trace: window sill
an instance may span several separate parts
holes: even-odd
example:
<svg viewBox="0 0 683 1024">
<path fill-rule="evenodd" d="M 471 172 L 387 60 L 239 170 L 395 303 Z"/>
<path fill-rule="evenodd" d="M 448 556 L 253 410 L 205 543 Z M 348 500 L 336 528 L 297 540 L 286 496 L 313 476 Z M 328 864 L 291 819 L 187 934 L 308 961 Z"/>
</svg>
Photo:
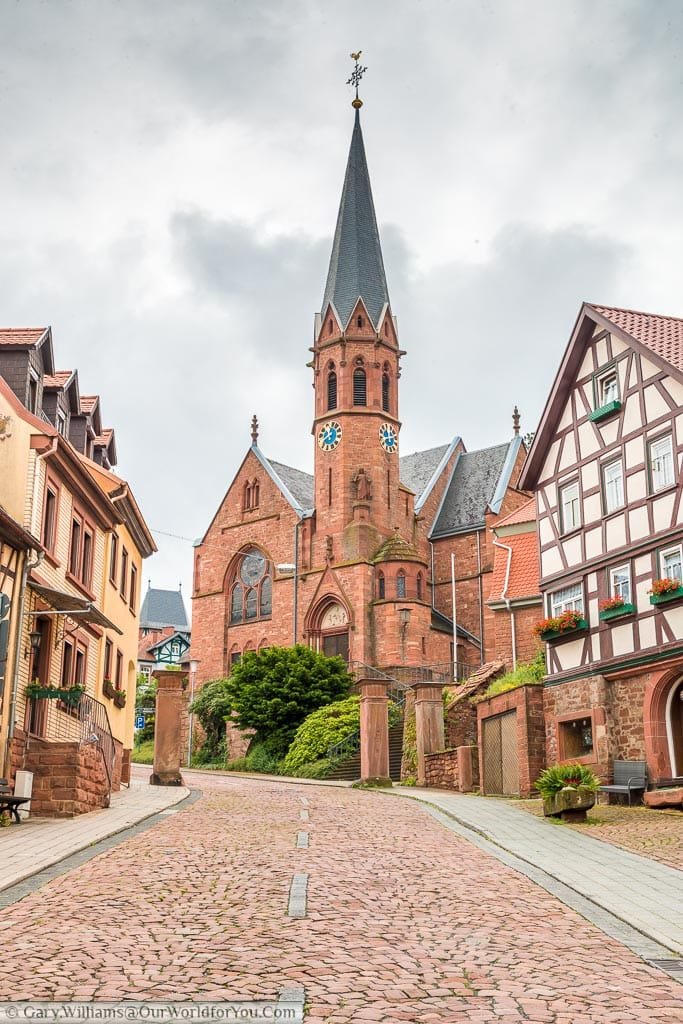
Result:
<svg viewBox="0 0 683 1024">
<path fill-rule="evenodd" d="M 96 596 L 86 585 L 82 580 L 75 576 L 68 570 L 65 574 L 65 578 L 70 582 L 87 597 L 90 601 L 95 602 Z"/>
<path fill-rule="evenodd" d="M 677 489 L 677 484 L 675 481 L 663 487 L 658 490 L 651 490 L 648 495 L 648 498 L 653 499 L 658 498 L 663 495 Z"/>
<path fill-rule="evenodd" d="M 651 605 L 657 605 L 669 603 L 679 600 L 683 597 L 683 586 L 677 589 L 677 590 L 662 594 L 659 595 L 651 594 L 649 599 Z"/>
<path fill-rule="evenodd" d="M 54 553 L 47 550 L 45 550 L 44 557 L 47 562 L 54 568 L 61 568 L 61 562 L 59 561 Z"/>
<path fill-rule="evenodd" d="M 626 603 L 621 606 L 616 608 L 604 610 L 599 612 L 599 617 L 600 621 L 609 621 L 613 619 L 623 617 L 634 614 L 636 610 L 635 604 Z"/>
<path fill-rule="evenodd" d="M 564 752 L 558 764 L 572 764 L 593 765 L 597 764 L 596 757 L 594 751 L 583 755 L 568 758 Z"/>
<path fill-rule="evenodd" d="M 589 413 L 589 419 L 593 422 L 598 422 L 608 418 L 621 410 L 622 404 L 620 400 L 615 400 Z"/>
<path fill-rule="evenodd" d="M 578 526 L 573 527 L 565 532 L 560 532 L 559 536 L 562 541 L 576 535 L 580 534 L 582 528 L 582 524 L 576 525 Z"/>
</svg>

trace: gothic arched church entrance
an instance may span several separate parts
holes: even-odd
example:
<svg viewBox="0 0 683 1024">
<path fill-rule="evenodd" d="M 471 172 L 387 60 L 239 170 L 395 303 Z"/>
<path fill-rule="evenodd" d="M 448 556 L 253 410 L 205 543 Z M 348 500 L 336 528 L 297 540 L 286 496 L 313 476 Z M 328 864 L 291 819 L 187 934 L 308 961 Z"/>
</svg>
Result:
<svg viewBox="0 0 683 1024">
<path fill-rule="evenodd" d="M 329 602 L 324 607 L 317 618 L 317 622 L 311 633 L 318 651 L 329 657 L 340 656 L 348 663 L 349 658 L 349 619 L 345 608 L 339 602 Z"/>
</svg>

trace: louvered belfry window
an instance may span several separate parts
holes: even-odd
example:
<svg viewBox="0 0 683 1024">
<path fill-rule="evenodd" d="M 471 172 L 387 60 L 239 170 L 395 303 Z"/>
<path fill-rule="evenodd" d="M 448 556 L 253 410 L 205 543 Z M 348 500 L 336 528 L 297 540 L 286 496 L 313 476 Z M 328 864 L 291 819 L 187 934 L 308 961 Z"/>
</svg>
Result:
<svg viewBox="0 0 683 1024">
<path fill-rule="evenodd" d="M 327 409 L 328 411 L 336 409 L 337 405 L 337 374 L 332 370 L 328 375 L 327 384 Z"/>
<path fill-rule="evenodd" d="M 389 394 L 390 384 L 388 375 L 385 371 L 382 376 L 382 407 L 384 412 L 389 412 Z"/>
<path fill-rule="evenodd" d="M 354 371 L 353 380 L 353 402 L 354 406 L 367 406 L 367 392 L 366 373 L 362 368 L 358 368 Z"/>
</svg>

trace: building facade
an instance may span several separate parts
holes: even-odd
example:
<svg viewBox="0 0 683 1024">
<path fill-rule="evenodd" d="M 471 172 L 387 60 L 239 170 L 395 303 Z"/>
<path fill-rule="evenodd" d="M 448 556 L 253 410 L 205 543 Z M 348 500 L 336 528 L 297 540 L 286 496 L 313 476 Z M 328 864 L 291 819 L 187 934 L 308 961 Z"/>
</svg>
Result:
<svg viewBox="0 0 683 1024">
<path fill-rule="evenodd" d="M 308 364 L 313 376 L 313 473 L 305 472 L 268 458 L 261 449 L 256 417 L 252 424 L 252 442 L 209 527 L 195 548 L 192 653 L 199 665 L 198 683 L 225 676 L 245 652 L 300 642 L 359 666 L 440 668 L 448 675 L 454 662 L 478 667 L 484 656 L 491 616 L 486 604 L 493 565 L 492 523 L 529 499 L 517 486 L 525 453 L 518 429 L 504 445 L 469 453 L 459 436 L 439 447 L 401 457 L 399 399 L 402 351 L 389 297 L 359 117 L 357 109 L 321 311 L 315 316 L 312 356 Z M 455 626 L 453 615 L 453 588 L 456 594 Z"/>
<path fill-rule="evenodd" d="M 544 690 L 547 762 L 572 759 L 589 764 L 605 779 L 610 776 L 614 759 L 646 760 L 651 783 L 683 776 L 683 473 L 683 319 L 584 304 L 571 336 L 522 475 L 521 485 L 536 493 L 542 593 L 547 617 L 547 678 Z"/>
<path fill-rule="evenodd" d="M 177 591 L 154 588 L 150 584 L 144 598 L 141 611 L 138 644 L 138 672 L 150 680 L 152 672 L 157 669 L 184 664 L 187 659 L 190 646 L 191 632 L 181 588 Z"/>
<path fill-rule="evenodd" d="M 4 685 L 0 711 L 3 775 L 10 776 L 19 768 L 34 771 L 33 813 L 69 815 L 104 805 L 126 777 L 133 737 L 134 684 L 137 649 L 139 586 L 143 559 L 155 546 L 127 485 L 106 468 L 115 456 L 112 431 L 102 433 L 98 400 L 80 400 L 75 372 L 54 373 L 51 330 L 41 328 L 33 330 L 0 330 L 0 371 L 9 375 L 0 377 L 0 505 L 37 545 L 26 549 L 22 569 L 12 568 L 11 616 Z M 116 600 L 112 601 L 111 546 L 117 535 L 127 546 L 127 560 L 116 565 Z M 121 686 L 110 699 L 105 692 L 107 655 L 114 667 L 121 663 Z M 3 593 L 10 576 L 4 572 Z"/>
</svg>

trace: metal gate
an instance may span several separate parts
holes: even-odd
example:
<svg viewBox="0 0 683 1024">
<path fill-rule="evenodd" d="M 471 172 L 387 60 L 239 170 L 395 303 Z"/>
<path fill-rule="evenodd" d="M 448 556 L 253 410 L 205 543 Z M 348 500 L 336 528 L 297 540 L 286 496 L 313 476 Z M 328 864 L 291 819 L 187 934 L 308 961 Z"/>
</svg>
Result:
<svg viewBox="0 0 683 1024">
<path fill-rule="evenodd" d="M 482 786 L 484 794 L 513 795 L 519 794 L 519 783 L 516 710 L 504 714 L 486 719 L 482 722 L 483 756 L 483 773 Z"/>
</svg>

